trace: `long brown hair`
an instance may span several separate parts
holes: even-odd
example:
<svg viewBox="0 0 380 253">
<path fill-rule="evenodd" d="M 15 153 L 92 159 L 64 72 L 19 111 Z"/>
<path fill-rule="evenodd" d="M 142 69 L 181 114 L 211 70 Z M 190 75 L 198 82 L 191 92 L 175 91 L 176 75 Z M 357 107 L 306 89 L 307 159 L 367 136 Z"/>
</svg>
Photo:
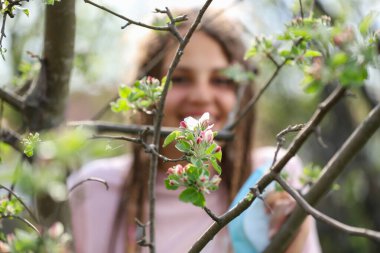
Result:
<svg viewBox="0 0 380 253">
<path fill-rule="evenodd" d="M 252 171 L 251 146 L 252 148 L 254 114 L 252 110 L 246 116 L 236 127 L 234 131 L 234 139 L 223 147 L 223 158 L 221 165 L 223 170 L 222 177 L 222 184 L 224 184 L 229 194 L 227 202 L 230 203 L 235 195 Z M 123 197 L 120 206 L 125 208 L 122 213 L 126 219 L 127 226 L 126 235 L 126 252 L 132 252 L 137 251 L 135 237 L 130 235 L 130 228 L 135 226 L 135 218 L 142 220 L 144 215 L 145 205 L 147 201 L 148 191 L 148 177 L 149 159 L 141 145 L 133 145 L 133 163 L 124 185 L 122 195 Z M 221 47 L 227 59 L 231 64 L 236 62 L 243 66 L 248 70 L 254 71 L 253 67 L 243 60 L 245 51 L 245 47 L 242 37 L 241 29 L 238 23 L 217 12 L 208 12 L 204 17 L 202 22 L 197 30 L 202 32 L 214 39 Z M 173 37 L 168 33 L 162 33 L 152 32 L 149 37 L 145 39 L 140 48 L 140 57 L 138 60 L 139 77 L 149 75 L 154 77 L 161 78 L 162 71 L 161 68 L 163 57 L 158 60 L 154 60 L 160 53 L 165 52 L 168 48 L 173 46 Z M 194 20 L 197 12 L 192 10 L 174 13 L 185 14 L 190 19 L 177 27 L 182 31 L 186 31 Z M 244 107 L 253 95 L 253 90 L 252 85 L 247 85 L 243 96 L 240 103 L 240 108 Z M 152 123 L 152 119 L 146 116 L 141 116 L 137 121 L 144 124 Z M 120 217 L 116 217 L 120 222 Z M 119 221 L 115 220 L 115 224 Z"/>
</svg>

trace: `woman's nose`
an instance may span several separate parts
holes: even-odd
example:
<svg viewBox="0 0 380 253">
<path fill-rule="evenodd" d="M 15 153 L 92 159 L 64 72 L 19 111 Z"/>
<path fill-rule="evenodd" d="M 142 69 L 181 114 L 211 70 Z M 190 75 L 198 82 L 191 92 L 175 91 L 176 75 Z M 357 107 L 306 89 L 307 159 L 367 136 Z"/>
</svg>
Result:
<svg viewBox="0 0 380 253">
<path fill-rule="evenodd" d="M 212 88 L 208 80 L 204 79 L 205 80 L 200 79 L 202 80 L 197 80 L 192 87 L 193 88 L 189 91 L 188 98 L 190 102 L 200 104 L 206 104 L 212 101 L 213 93 Z"/>
</svg>

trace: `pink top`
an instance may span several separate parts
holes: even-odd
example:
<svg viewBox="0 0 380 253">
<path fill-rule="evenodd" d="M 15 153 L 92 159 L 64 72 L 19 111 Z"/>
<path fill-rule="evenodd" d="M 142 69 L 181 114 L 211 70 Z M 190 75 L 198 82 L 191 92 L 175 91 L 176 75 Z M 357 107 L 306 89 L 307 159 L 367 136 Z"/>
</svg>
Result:
<svg viewBox="0 0 380 253">
<path fill-rule="evenodd" d="M 108 251 L 108 244 L 114 218 L 120 197 L 120 190 L 131 165 L 130 156 L 122 156 L 113 158 L 97 160 L 86 165 L 80 170 L 72 174 L 68 179 L 68 187 L 70 188 L 78 182 L 91 177 L 103 178 L 109 185 L 108 192 L 103 184 L 91 181 L 86 182 L 74 190 L 69 197 L 72 219 L 73 234 L 77 253 L 104 253 Z M 158 173 L 156 192 L 156 249 L 158 253 L 164 252 L 179 253 L 187 252 L 191 246 L 207 229 L 213 222 L 207 214 L 200 208 L 178 200 L 179 191 L 166 190 L 162 180 L 167 176 L 163 173 Z M 226 227 L 208 244 L 202 252 L 209 253 L 219 253 L 228 252 L 230 245 Z M 208 208 L 218 215 L 226 211 L 228 207 L 226 201 L 219 201 L 225 199 L 226 191 L 222 188 L 206 197 Z M 293 158 L 284 169 L 291 171 L 289 181 L 295 187 L 300 186 L 298 178 L 302 170 L 302 164 L 298 158 Z M 255 168 L 270 162 L 273 157 L 274 148 L 261 148 L 256 150 L 254 156 Z M 321 252 L 314 222 L 308 237 L 304 252 L 313 253 Z M 124 221 L 116 241 L 115 253 L 124 253 L 123 249 L 125 236 Z M 146 247 L 142 252 L 148 252 Z"/>
</svg>

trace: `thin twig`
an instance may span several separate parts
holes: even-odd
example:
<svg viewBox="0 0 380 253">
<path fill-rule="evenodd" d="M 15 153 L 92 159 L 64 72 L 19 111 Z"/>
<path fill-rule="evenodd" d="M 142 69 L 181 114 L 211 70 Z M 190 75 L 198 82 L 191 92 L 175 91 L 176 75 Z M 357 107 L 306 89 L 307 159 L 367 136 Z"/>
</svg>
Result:
<svg viewBox="0 0 380 253">
<path fill-rule="evenodd" d="M 296 124 L 298 125 L 290 126 L 280 132 L 276 137 L 277 141 L 277 145 L 273 160 L 271 167 L 272 166 L 276 163 L 276 162 L 279 151 L 283 146 L 285 141 L 285 140 L 284 136 L 289 133 L 293 132 L 297 132 L 301 130 L 305 125 L 303 124 Z"/>
<path fill-rule="evenodd" d="M 117 140 L 121 140 L 135 143 L 140 144 L 142 143 L 142 139 L 140 138 L 133 138 L 125 136 L 121 136 L 103 135 L 93 135 L 92 138 L 95 139 L 106 139 Z"/>
<path fill-rule="evenodd" d="M 264 86 L 261 88 L 256 96 L 252 98 L 242 110 L 242 111 L 230 125 L 225 126 L 223 130 L 226 130 L 231 131 L 246 115 L 253 107 L 264 93 L 271 84 L 282 68 L 286 63 L 287 60 L 284 60 L 281 64 L 277 65 L 275 70 L 274 72 Z"/>
<path fill-rule="evenodd" d="M 171 63 L 168 70 L 166 77 L 167 77 L 158 106 L 158 109 L 154 121 L 154 129 L 153 144 L 157 147 L 159 146 L 161 126 L 163 115 L 163 110 L 165 103 L 167 93 L 170 85 L 170 81 L 175 69 L 179 62 L 184 50 L 195 30 L 199 24 L 205 12 L 213 0 L 207 0 L 200 10 L 195 20 L 185 35 L 178 48 L 174 58 Z M 152 245 L 150 248 L 150 252 L 153 253 L 155 252 L 154 241 L 155 243 L 155 186 L 157 174 L 158 157 L 152 153 L 149 177 L 148 185 L 149 183 L 149 219 L 151 223 L 150 230 L 150 242 Z"/>
<path fill-rule="evenodd" d="M 5 186 L 0 184 L 0 189 L 3 189 L 7 191 L 10 195 L 15 197 L 22 205 L 29 214 L 33 220 L 37 223 L 39 223 L 39 221 L 37 217 L 34 214 L 28 207 L 23 200 L 19 197 L 17 193 Z"/>
<path fill-rule="evenodd" d="M 274 173 L 280 173 L 290 159 L 294 156 L 316 127 L 322 120 L 329 110 L 344 96 L 345 88 L 339 86 L 323 102 L 319 104 L 318 108 L 305 126 L 293 141 L 287 151 L 276 164 L 271 167 L 271 172 L 266 173 L 255 186 L 261 193 L 274 179 Z M 220 222 L 218 223 L 214 222 L 204 234 L 195 243 L 190 250 L 189 253 L 193 253 L 200 252 L 207 244 L 222 228 L 248 208 L 257 196 L 251 192 L 234 207 L 224 214 L 220 216 Z"/>
<path fill-rule="evenodd" d="M 142 234 L 140 239 L 139 237 L 137 243 L 139 246 L 146 247 L 151 247 L 151 244 L 147 242 L 146 235 L 146 227 L 149 226 L 149 222 L 146 224 L 143 223 L 136 218 L 135 217 L 135 221 L 137 225 L 137 227 L 142 229 Z"/>
<path fill-rule="evenodd" d="M 139 135 L 142 131 L 146 131 L 146 134 L 151 135 L 154 133 L 152 125 L 148 125 L 120 124 L 111 122 L 99 121 L 74 121 L 69 123 L 66 125 L 73 127 L 81 126 L 91 128 L 99 133 L 110 132 L 119 133 L 134 134 Z M 215 140 L 224 140 L 228 141 L 233 139 L 233 133 L 229 131 L 222 130 L 218 132 L 218 136 L 215 136 Z M 179 128 L 162 127 L 160 133 L 161 137 L 165 137 L 173 131 Z"/>
<path fill-rule="evenodd" d="M 304 14 L 303 9 L 302 0 L 299 0 L 300 10 L 302 20 L 303 18 L 304 20 Z"/>
<path fill-rule="evenodd" d="M 5 61 L 5 57 L 3 53 L 3 49 L 2 44 L 3 38 L 7 37 L 6 36 L 5 31 L 6 17 L 8 16 L 4 13 L 3 15 L 2 24 L 0 38 L 0 53 L 4 61 Z"/>
<path fill-rule="evenodd" d="M 11 92 L 9 92 L 3 89 L 0 89 L 0 98 L 6 102 L 10 105 L 14 107 L 16 110 L 21 111 L 25 108 L 23 98 L 16 94 Z"/>
<path fill-rule="evenodd" d="M 173 16 L 171 12 L 167 6 L 165 9 L 165 11 L 160 11 L 161 13 L 165 13 L 168 17 L 170 21 L 168 24 L 168 28 L 169 27 L 171 33 L 175 36 L 179 43 L 181 43 L 183 40 L 182 36 L 180 34 L 176 26 L 176 20 Z"/>
<path fill-rule="evenodd" d="M 322 170 L 321 175 L 317 182 L 312 187 L 305 196 L 305 200 L 312 205 L 315 205 L 327 192 L 332 186 L 345 167 L 373 135 L 380 128 L 380 104 L 378 104 L 368 115 L 364 121 L 360 124 L 342 146 L 334 155 Z M 282 228 L 275 236 L 272 240 L 272 242 L 265 252 L 280 252 L 285 249 L 290 242 L 290 239 L 296 234 L 296 229 L 302 222 L 306 215 L 304 210 L 300 208 L 296 208 L 293 213 L 285 223 Z"/>
<path fill-rule="evenodd" d="M 170 31 L 170 28 L 167 26 L 154 26 L 142 23 L 142 22 L 135 21 L 131 19 L 117 13 L 103 6 L 97 4 L 89 0 L 84 0 L 84 2 L 92 5 L 115 16 L 127 21 L 127 25 L 132 24 L 142 27 L 147 28 L 152 30 L 163 31 Z"/>
<path fill-rule="evenodd" d="M 81 181 L 77 183 L 69 189 L 69 193 L 70 193 L 78 187 L 84 183 L 90 181 L 101 183 L 105 186 L 107 191 L 109 190 L 109 186 L 107 182 L 104 180 L 100 178 L 93 177 L 89 177 L 89 178 L 82 180 Z"/>
<path fill-rule="evenodd" d="M 16 215 L 0 215 L 0 220 L 3 219 L 17 219 L 23 222 L 28 225 L 28 226 L 34 230 L 40 235 L 41 235 L 40 231 L 30 222 L 26 219 Z"/>
<path fill-rule="evenodd" d="M 305 211 L 307 213 L 311 215 L 316 219 L 326 223 L 327 224 L 351 235 L 360 236 L 370 238 L 380 242 L 380 232 L 375 231 L 369 229 L 356 227 L 345 224 L 330 217 L 319 211 L 312 206 L 294 189 L 284 180 L 277 174 L 274 179 L 280 184 L 282 188 L 292 196 L 296 201 Z"/>
<path fill-rule="evenodd" d="M 205 206 L 204 208 L 203 206 L 203 209 L 210 217 L 212 219 L 216 222 L 219 223 L 220 221 L 219 217 L 214 214 L 210 209 Z"/>
</svg>

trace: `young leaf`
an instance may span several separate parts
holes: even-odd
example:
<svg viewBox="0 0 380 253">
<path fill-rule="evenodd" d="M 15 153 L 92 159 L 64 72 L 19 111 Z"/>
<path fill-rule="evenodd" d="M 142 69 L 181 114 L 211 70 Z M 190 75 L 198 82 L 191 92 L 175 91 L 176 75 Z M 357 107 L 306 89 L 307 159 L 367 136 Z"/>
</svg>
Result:
<svg viewBox="0 0 380 253">
<path fill-rule="evenodd" d="M 182 132 L 176 130 L 172 132 L 165 138 L 163 145 L 163 147 L 165 147 L 175 140 L 177 136 Z"/>
<path fill-rule="evenodd" d="M 222 171 L 221 172 L 221 168 L 217 162 L 215 157 L 212 157 L 210 160 L 212 165 L 217 173 L 220 175 Z"/>
<path fill-rule="evenodd" d="M 181 192 L 180 196 L 179 194 L 179 199 L 184 202 L 189 202 L 196 206 L 203 207 L 205 206 L 205 198 L 203 194 L 196 189 L 192 187 L 190 187 Z"/>
</svg>

